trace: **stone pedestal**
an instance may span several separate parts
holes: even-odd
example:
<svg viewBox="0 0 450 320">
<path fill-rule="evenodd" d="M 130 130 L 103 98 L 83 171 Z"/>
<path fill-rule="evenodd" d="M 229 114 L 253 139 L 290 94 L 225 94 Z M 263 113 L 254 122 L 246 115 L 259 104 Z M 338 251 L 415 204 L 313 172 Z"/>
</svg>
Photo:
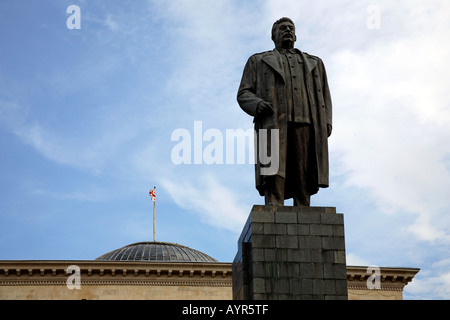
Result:
<svg viewBox="0 0 450 320">
<path fill-rule="evenodd" d="M 288 299 L 305 300 L 322 300 L 347 299 L 347 282 L 343 214 L 336 214 L 336 208 L 330 207 L 291 207 L 254 205 L 238 242 L 238 252 L 233 262 L 232 270 L 233 282 L 233 299 L 238 300 L 284 300 Z"/>
</svg>

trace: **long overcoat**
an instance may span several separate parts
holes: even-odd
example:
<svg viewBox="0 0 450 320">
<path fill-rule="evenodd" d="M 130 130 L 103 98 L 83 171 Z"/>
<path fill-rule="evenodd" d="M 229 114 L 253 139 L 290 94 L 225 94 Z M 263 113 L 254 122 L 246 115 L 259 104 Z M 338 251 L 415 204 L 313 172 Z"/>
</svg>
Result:
<svg viewBox="0 0 450 320">
<path fill-rule="evenodd" d="M 285 77 L 281 54 L 275 48 L 274 50 L 252 55 L 246 63 L 237 96 L 238 103 L 245 112 L 254 117 L 255 131 L 258 139 L 259 129 L 279 129 L 279 162 L 278 171 L 271 173 L 285 178 L 286 168 L 287 142 L 287 120 L 286 111 L 287 107 L 285 87 Z M 314 172 L 317 183 L 317 191 L 319 187 L 325 188 L 329 186 L 328 132 L 327 125 L 332 126 L 332 105 L 325 67 L 321 59 L 295 49 L 298 54 L 299 61 L 304 67 L 303 72 L 309 105 L 315 145 L 316 172 Z M 258 156 L 255 167 L 256 187 L 261 195 L 264 196 L 264 177 L 261 171 L 263 166 Z M 274 110 L 273 114 L 263 117 L 256 117 L 256 109 L 259 103 L 264 100 L 272 104 Z M 291 198 L 291 191 L 286 190 L 284 198 Z M 269 151 L 271 147 L 269 139 L 267 147 Z M 255 155 L 260 154 L 255 149 Z M 298 146 L 289 146 L 290 149 Z"/>
</svg>

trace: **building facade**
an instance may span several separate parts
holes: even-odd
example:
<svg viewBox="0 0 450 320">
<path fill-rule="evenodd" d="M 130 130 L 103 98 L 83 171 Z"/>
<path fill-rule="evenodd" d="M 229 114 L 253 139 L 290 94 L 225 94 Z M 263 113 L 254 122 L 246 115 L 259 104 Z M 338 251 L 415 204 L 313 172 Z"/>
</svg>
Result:
<svg viewBox="0 0 450 320">
<path fill-rule="evenodd" d="M 68 261 L 52 260 L 6 260 L 0 261 L 0 300 L 6 300 L 130 300 L 232 300 L 232 264 L 220 262 L 202 252 L 177 244 L 165 242 L 140 242 L 131 244 L 105 254 L 94 260 L 72 260 Z M 402 300 L 404 288 L 420 270 L 415 268 L 379 268 L 376 275 L 371 268 L 347 266 L 348 294 L 349 300 Z"/>
</svg>

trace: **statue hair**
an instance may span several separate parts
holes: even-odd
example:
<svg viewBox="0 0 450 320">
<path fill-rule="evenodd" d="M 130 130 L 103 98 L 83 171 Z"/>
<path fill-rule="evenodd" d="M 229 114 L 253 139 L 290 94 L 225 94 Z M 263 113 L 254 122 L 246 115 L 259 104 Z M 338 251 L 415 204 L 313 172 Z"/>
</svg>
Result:
<svg viewBox="0 0 450 320">
<path fill-rule="evenodd" d="M 294 22 L 289 18 L 288 17 L 284 17 L 279 19 L 273 24 L 272 31 L 272 40 L 275 41 L 275 32 L 277 27 L 280 23 L 285 22 L 287 21 L 291 23 L 295 26 Z"/>
</svg>

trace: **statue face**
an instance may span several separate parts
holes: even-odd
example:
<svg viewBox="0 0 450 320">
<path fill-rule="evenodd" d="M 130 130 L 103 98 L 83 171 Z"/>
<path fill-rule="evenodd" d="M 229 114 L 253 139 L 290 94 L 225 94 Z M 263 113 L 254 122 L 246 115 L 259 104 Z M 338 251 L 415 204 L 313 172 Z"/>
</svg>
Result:
<svg viewBox="0 0 450 320">
<path fill-rule="evenodd" d="M 274 42 L 277 48 L 284 48 L 289 49 L 293 48 L 295 41 L 296 41 L 295 28 L 294 24 L 288 21 L 284 21 L 279 24 L 278 25 L 276 29 Z"/>
</svg>

